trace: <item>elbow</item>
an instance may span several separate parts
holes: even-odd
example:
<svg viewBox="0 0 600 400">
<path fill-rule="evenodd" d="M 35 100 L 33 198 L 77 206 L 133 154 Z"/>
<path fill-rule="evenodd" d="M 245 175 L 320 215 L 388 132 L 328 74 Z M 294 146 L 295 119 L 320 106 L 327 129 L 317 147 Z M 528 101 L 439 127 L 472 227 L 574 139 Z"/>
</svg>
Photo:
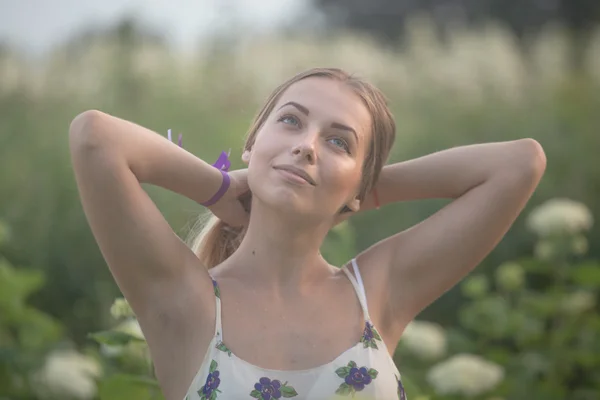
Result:
<svg viewBox="0 0 600 400">
<path fill-rule="evenodd" d="M 98 133 L 107 115 L 97 110 L 87 110 L 77 115 L 72 121 L 69 128 L 69 140 L 71 151 L 90 150 L 96 148 L 101 144 Z"/>
<path fill-rule="evenodd" d="M 539 179 L 542 177 L 545 171 L 547 162 L 546 156 L 543 148 L 540 143 L 533 139 L 524 139 L 524 144 L 527 149 L 527 154 L 526 158 L 529 169 L 533 175 Z"/>
<path fill-rule="evenodd" d="M 546 169 L 546 155 L 540 143 L 535 140 L 530 138 L 526 138 L 515 142 L 519 149 L 514 153 L 519 155 L 516 160 L 513 157 L 513 166 L 517 167 L 515 171 L 519 177 L 526 179 L 530 184 L 537 185 L 541 179 Z"/>
</svg>

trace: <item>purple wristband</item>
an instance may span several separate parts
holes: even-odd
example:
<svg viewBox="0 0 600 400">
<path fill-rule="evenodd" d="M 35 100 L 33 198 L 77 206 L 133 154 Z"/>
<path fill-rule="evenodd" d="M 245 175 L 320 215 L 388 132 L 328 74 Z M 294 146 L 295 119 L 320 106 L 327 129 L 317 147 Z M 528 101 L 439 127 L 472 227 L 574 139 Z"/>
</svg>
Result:
<svg viewBox="0 0 600 400">
<path fill-rule="evenodd" d="M 226 171 L 219 169 L 223 177 L 223 180 L 221 186 L 217 192 L 213 195 L 213 197 L 206 202 L 200 204 L 206 207 L 208 207 L 214 204 L 226 193 L 229 188 L 230 184 L 230 179 L 229 175 Z"/>
<path fill-rule="evenodd" d="M 229 188 L 230 184 L 230 178 L 227 172 L 231 165 L 229 158 L 229 154 L 223 151 L 217 160 L 212 166 L 216 168 L 222 173 L 223 179 L 221 186 L 214 196 L 206 202 L 200 204 L 206 207 L 210 206 L 214 204 L 226 193 Z M 168 128 L 168 135 L 167 133 L 168 140 L 172 142 L 172 130 Z M 178 145 L 182 148 L 182 134 L 179 134 L 178 141 Z"/>
</svg>

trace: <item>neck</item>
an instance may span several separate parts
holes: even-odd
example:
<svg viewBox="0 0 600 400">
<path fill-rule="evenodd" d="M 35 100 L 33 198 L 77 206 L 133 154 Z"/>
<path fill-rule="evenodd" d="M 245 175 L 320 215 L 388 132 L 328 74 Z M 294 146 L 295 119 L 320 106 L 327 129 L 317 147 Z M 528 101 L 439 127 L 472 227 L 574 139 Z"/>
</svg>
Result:
<svg viewBox="0 0 600 400">
<path fill-rule="evenodd" d="M 260 203 L 259 199 L 254 199 L 248 228 L 244 238 L 238 250 L 228 259 L 228 264 L 235 268 L 240 268 L 244 270 L 243 274 L 250 279 L 259 280 L 262 284 L 274 287 L 297 287 L 303 283 L 313 282 L 318 279 L 331 274 L 332 270 L 330 266 L 321 256 L 320 248 L 330 228 L 330 223 L 317 218 L 312 219 L 305 216 L 282 210 L 274 210 L 266 205 Z"/>
</svg>

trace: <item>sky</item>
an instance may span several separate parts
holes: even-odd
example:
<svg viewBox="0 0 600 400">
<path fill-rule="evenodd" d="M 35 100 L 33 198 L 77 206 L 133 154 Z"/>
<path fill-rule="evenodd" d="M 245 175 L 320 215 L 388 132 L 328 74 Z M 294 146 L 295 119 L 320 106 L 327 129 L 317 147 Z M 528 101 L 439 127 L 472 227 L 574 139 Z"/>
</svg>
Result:
<svg viewBox="0 0 600 400">
<path fill-rule="evenodd" d="M 306 8 L 307 0 L 101 0 L 0 0 L 0 41 L 8 43 L 30 54 L 42 54 L 73 35 L 83 28 L 91 26 L 109 26 L 125 16 L 135 16 L 140 22 L 155 28 L 161 33 L 174 45 L 183 49 L 191 48 L 197 43 L 199 38 L 206 37 L 213 29 L 226 27 L 230 20 L 223 20 L 222 15 L 229 15 L 237 21 L 258 31 L 267 31 L 275 28 Z"/>
</svg>

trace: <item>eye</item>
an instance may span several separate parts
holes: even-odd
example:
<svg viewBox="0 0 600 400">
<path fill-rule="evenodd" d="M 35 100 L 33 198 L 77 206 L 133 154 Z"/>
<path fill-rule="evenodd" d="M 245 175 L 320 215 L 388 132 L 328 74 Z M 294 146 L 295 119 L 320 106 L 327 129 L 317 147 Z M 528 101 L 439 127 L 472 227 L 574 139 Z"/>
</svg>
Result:
<svg viewBox="0 0 600 400">
<path fill-rule="evenodd" d="M 348 144 L 344 139 L 337 137 L 328 140 L 336 146 L 343 149 L 348 153 L 350 153 L 350 148 Z"/>
<path fill-rule="evenodd" d="M 284 124 L 291 125 L 299 127 L 300 125 L 300 120 L 296 117 L 295 116 L 290 114 L 287 114 L 282 116 L 276 121 L 279 122 L 283 122 Z"/>
</svg>

